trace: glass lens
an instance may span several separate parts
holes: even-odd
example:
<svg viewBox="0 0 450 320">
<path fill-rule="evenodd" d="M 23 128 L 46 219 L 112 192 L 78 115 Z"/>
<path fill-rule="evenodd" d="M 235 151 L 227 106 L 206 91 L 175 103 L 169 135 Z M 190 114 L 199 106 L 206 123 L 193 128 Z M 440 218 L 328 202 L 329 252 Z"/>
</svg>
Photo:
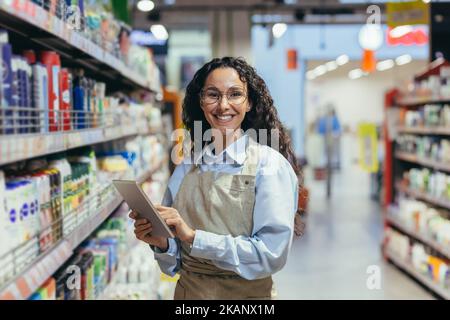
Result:
<svg viewBox="0 0 450 320">
<path fill-rule="evenodd" d="M 232 90 L 227 93 L 227 97 L 228 101 L 232 104 L 240 104 L 244 102 L 246 97 L 245 92 L 241 90 Z"/>
<path fill-rule="evenodd" d="M 203 96 L 202 96 L 204 103 L 208 104 L 212 104 L 216 103 L 219 99 L 220 97 L 220 93 L 216 90 L 207 90 L 203 92 Z"/>
</svg>

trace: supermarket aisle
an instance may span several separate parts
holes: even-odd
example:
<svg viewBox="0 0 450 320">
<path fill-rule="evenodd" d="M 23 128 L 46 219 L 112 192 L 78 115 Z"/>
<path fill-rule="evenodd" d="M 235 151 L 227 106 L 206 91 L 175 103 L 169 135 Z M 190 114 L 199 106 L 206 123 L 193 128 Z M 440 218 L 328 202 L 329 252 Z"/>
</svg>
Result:
<svg viewBox="0 0 450 320">
<path fill-rule="evenodd" d="M 394 267 L 382 260 L 380 248 L 383 226 L 379 205 L 369 200 L 369 176 L 355 166 L 335 175 L 333 193 L 333 197 L 329 202 L 325 201 L 325 183 L 314 181 L 310 170 L 305 170 L 306 180 L 311 191 L 311 200 L 306 232 L 303 237 L 294 241 L 289 259 L 285 268 L 274 276 L 278 293 L 278 299 L 433 299 L 433 296 Z M 381 290 L 369 290 L 366 285 L 368 275 L 367 268 L 372 265 L 380 266 L 381 275 Z"/>
</svg>

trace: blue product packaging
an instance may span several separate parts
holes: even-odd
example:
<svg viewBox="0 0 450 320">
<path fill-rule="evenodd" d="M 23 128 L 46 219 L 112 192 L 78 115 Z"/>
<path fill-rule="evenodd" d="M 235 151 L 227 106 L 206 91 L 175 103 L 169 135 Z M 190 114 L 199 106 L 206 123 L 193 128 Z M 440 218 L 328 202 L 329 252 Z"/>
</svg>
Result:
<svg viewBox="0 0 450 320">
<path fill-rule="evenodd" d="M 0 78 L 2 92 L 1 96 L 2 100 L 0 106 L 7 109 L 2 115 L 3 121 L 3 129 L 0 133 L 9 134 L 13 133 L 13 124 L 12 111 L 8 109 L 12 106 L 13 102 L 12 97 L 12 79 L 13 75 L 12 70 L 12 49 L 10 44 L 6 43 L 0 43 L 1 58 L 2 78 Z"/>
</svg>

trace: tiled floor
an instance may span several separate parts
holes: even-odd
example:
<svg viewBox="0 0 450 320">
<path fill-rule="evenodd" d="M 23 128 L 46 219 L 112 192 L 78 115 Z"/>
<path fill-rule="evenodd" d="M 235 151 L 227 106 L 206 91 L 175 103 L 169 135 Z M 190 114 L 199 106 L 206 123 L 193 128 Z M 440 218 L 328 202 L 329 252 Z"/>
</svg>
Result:
<svg viewBox="0 0 450 320">
<path fill-rule="evenodd" d="M 369 198 L 369 176 L 356 167 L 350 166 L 342 172 L 334 176 L 332 198 L 327 202 L 325 195 L 325 183 L 313 181 L 310 171 L 306 171 L 306 180 L 311 192 L 309 216 L 305 235 L 301 238 L 294 240 L 291 253 L 286 267 L 274 276 L 278 294 L 277 299 L 434 299 L 431 294 L 396 268 L 382 260 L 380 248 L 383 227 L 380 207 Z M 368 271 L 369 266 L 377 266 L 381 277 L 381 289 L 369 290 L 366 284 L 369 276 Z"/>
</svg>

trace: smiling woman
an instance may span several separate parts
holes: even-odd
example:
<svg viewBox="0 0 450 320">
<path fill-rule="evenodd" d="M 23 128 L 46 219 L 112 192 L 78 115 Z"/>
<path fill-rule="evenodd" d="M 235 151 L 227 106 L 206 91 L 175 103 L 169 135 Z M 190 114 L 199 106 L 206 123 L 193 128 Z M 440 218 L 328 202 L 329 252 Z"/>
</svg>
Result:
<svg viewBox="0 0 450 320">
<path fill-rule="evenodd" d="M 190 159 L 177 166 L 170 180 L 162 205 L 156 207 L 168 225 L 173 227 L 175 239 L 163 239 L 151 235 L 152 226 L 148 222 L 141 220 L 136 221 L 136 236 L 151 245 L 162 271 L 170 275 L 181 273 L 175 292 L 175 299 L 270 299 L 273 284 L 271 275 L 279 270 L 285 265 L 294 231 L 294 216 L 298 207 L 298 178 L 299 172 L 288 136 L 280 121 L 265 83 L 243 59 L 226 57 L 212 60 L 197 71 L 187 88 L 183 106 L 183 121 L 190 133 L 192 146 L 201 144 L 203 152 L 197 156 L 192 150 Z M 211 129 L 212 133 L 211 143 L 194 140 L 198 136 L 203 137 L 205 132 Z M 270 135 L 264 135 L 263 130 L 276 132 L 277 141 Z M 194 133 L 195 122 L 201 122 L 201 132 Z M 254 137 L 247 133 L 253 129 Z"/>
</svg>

